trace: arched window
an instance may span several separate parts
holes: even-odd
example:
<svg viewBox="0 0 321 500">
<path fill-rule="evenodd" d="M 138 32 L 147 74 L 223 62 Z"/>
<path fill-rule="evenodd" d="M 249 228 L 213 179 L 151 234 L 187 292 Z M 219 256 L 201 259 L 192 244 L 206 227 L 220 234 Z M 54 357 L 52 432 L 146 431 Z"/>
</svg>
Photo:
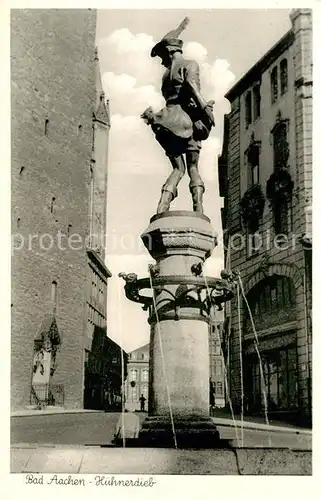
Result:
<svg viewBox="0 0 321 500">
<path fill-rule="evenodd" d="M 286 120 L 283 120 L 280 115 L 272 132 L 273 138 L 273 166 L 274 174 L 286 170 L 288 166 L 289 154 L 288 131 L 288 125 Z M 292 228 L 292 206 L 290 197 L 281 197 L 275 200 L 273 208 L 274 228 L 276 234 L 283 234 L 287 235 Z"/>
<path fill-rule="evenodd" d="M 271 100 L 272 104 L 276 102 L 278 98 L 278 69 L 276 65 L 272 70 L 270 78 L 271 96 Z"/>
<path fill-rule="evenodd" d="M 281 95 L 284 95 L 286 92 L 288 88 L 288 68 L 287 59 L 282 59 L 281 63 L 280 64 L 280 91 Z"/>
<path fill-rule="evenodd" d="M 131 396 L 132 402 L 136 402 L 137 400 L 137 386 L 131 386 Z"/>
<path fill-rule="evenodd" d="M 137 379 L 137 371 L 136 369 L 132 369 L 131 372 L 131 381 L 136 381 Z"/>
<path fill-rule="evenodd" d="M 147 382 L 149 379 L 149 373 L 148 369 L 144 369 L 143 371 L 142 369 L 142 381 Z"/>
<path fill-rule="evenodd" d="M 287 128 L 287 122 L 283 120 L 279 120 L 274 128 L 272 132 L 273 136 L 273 145 L 274 171 L 284 168 L 287 168 L 288 164 L 289 152 L 289 147 L 287 137 L 288 133 Z"/>
<path fill-rule="evenodd" d="M 57 283 L 56 281 L 52 281 L 51 292 L 51 300 L 54 312 L 56 311 L 57 301 Z"/>
</svg>

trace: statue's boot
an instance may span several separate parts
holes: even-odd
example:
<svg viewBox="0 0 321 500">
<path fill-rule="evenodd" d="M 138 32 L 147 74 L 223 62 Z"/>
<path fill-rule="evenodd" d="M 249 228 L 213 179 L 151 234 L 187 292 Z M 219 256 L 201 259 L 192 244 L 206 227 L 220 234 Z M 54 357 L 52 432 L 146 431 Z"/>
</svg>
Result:
<svg viewBox="0 0 321 500">
<path fill-rule="evenodd" d="M 169 210 L 170 204 L 174 197 L 172 193 L 171 192 L 166 190 L 162 190 L 162 194 L 157 208 L 157 213 L 161 213 L 166 211 Z"/>
<path fill-rule="evenodd" d="M 196 212 L 203 213 L 203 199 L 204 187 L 202 186 L 194 186 L 190 188 L 190 190 L 192 195 L 193 205 L 193 211 Z"/>
</svg>

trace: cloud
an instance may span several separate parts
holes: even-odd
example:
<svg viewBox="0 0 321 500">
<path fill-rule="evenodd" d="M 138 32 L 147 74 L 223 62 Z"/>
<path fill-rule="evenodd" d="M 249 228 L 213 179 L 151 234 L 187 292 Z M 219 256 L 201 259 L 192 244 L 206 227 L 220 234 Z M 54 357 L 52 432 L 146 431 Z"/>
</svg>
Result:
<svg viewBox="0 0 321 500">
<path fill-rule="evenodd" d="M 198 43 L 199 42 L 187 42 L 189 43 L 185 44 L 184 50 L 184 54 L 187 59 L 192 59 L 198 62 L 200 65 L 206 61 L 208 54 L 207 50 L 203 45 Z"/>
<path fill-rule="evenodd" d="M 134 77 L 139 85 L 143 85 L 148 84 L 153 85 L 158 83 L 163 71 L 158 61 L 150 57 L 150 52 L 155 42 L 151 36 L 144 33 L 133 34 L 126 28 L 113 31 L 108 37 L 99 40 L 99 56 L 101 64 L 102 72 L 107 70 L 119 75 L 124 72 Z"/>
<path fill-rule="evenodd" d="M 112 113 L 124 115 L 135 115 L 139 117 L 142 112 L 149 106 L 159 109 L 165 105 L 164 100 L 162 96 L 153 85 L 145 85 L 138 87 L 136 78 L 131 75 L 123 73 L 119 75 L 111 72 L 107 72 L 103 74 L 103 88 L 110 101 L 110 105 Z"/>
<path fill-rule="evenodd" d="M 157 143 L 151 130 L 140 118 L 140 114 L 150 105 L 156 110 L 161 109 L 165 103 L 160 91 L 161 77 L 163 70 L 157 59 L 150 58 L 150 51 L 155 42 L 150 35 L 143 33 L 134 34 L 126 28 L 114 31 L 109 37 L 100 40 L 99 51 L 102 68 L 109 69 L 103 73 L 103 86 L 106 94 L 109 99 L 112 116 L 110 151 L 110 166 L 118 171 L 128 172 L 146 175 L 156 171 L 165 173 L 168 162 L 161 148 Z M 194 41 L 190 41 L 185 44 L 184 54 L 188 58 L 193 58 L 199 63 L 202 92 L 206 100 L 215 99 L 215 111 L 216 126 L 213 130 L 209 139 L 203 143 L 200 164 L 200 169 L 204 178 L 209 181 L 215 181 L 217 177 L 214 173 L 217 157 L 221 149 L 224 113 L 229 111 L 229 104 L 223 96 L 234 79 L 234 75 L 229 68 L 229 64 L 226 60 L 218 59 L 213 62 L 209 62 L 207 49 L 202 45 Z"/>
<path fill-rule="evenodd" d="M 218 156 L 221 152 L 221 142 L 219 138 L 212 135 L 208 139 L 202 143 L 202 149 L 200 154 L 199 167 L 199 171 L 203 179 L 211 182 L 217 180 L 217 160 Z"/>
<path fill-rule="evenodd" d="M 154 88 L 152 92 L 159 93 L 161 77 L 163 70 L 157 58 L 150 58 L 150 51 L 155 43 L 153 37 L 144 33 L 133 34 L 125 28 L 113 32 L 110 36 L 101 40 L 99 44 L 99 52 L 102 69 L 108 68 L 108 73 L 104 78 L 106 86 L 110 84 L 113 91 L 113 83 L 124 84 L 126 92 L 135 86 L 136 91 L 142 87 L 146 93 L 151 92 L 149 87 Z M 223 59 L 218 59 L 212 62 L 208 61 L 208 51 L 203 45 L 193 41 L 189 41 L 184 44 L 184 54 L 186 58 L 194 59 L 199 63 L 202 88 L 205 98 L 220 101 L 224 101 L 224 95 L 236 77 L 229 68 L 229 62 Z M 116 107 L 115 112 L 120 112 Z"/>
</svg>

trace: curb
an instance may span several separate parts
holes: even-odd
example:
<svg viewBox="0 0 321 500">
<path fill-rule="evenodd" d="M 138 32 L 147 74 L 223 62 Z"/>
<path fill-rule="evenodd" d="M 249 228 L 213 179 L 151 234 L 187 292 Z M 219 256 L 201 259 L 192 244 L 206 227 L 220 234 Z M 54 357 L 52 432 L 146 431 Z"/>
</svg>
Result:
<svg viewBox="0 0 321 500">
<path fill-rule="evenodd" d="M 234 424 L 233 420 L 212 417 L 215 424 L 220 427 L 224 427 L 235 428 L 235 426 L 239 429 L 243 427 L 243 429 L 270 432 L 275 432 L 292 434 L 301 435 L 312 435 L 312 430 L 306 429 L 302 429 L 293 427 L 293 428 L 272 425 L 264 424 L 258 424 L 254 422 L 247 421 L 243 421 L 243 425 L 241 425 L 241 422 L 237 419 Z"/>
<path fill-rule="evenodd" d="M 82 414 L 89 413 L 87 414 L 96 413 L 109 413 L 111 412 L 106 412 L 103 410 L 71 410 L 73 409 L 67 410 L 69 409 L 63 410 L 53 410 L 49 409 L 51 410 L 28 410 L 13 412 L 10 415 L 10 417 L 19 417 L 38 416 L 49 415 L 72 414 Z"/>
</svg>

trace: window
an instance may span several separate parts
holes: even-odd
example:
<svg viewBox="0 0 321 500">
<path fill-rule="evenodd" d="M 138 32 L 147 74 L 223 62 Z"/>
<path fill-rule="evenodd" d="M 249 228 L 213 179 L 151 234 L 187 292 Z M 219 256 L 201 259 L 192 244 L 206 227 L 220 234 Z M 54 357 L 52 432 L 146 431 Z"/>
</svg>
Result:
<svg viewBox="0 0 321 500">
<path fill-rule="evenodd" d="M 262 366 L 264 377 L 264 388 L 267 396 L 268 406 L 269 410 L 281 410 L 294 408 L 298 408 L 298 383 L 297 360 L 297 353 L 295 345 L 275 350 L 267 351 L 262 354 Z M 248 391 L 251 409 L 258 410 L 264 407 L 264 400 L 262 384 L 259 365 L 257 358 L 253 357 L 246 360 L 250 369 L 249 373 L 250 377 Z"/>
<path fill-rule="evenodd" d="M 216 383 L 216 395 L 222 395 L 223 393 L 223 386 L 222 382 L 218 381 Z"/>
<path fill-rule="evenodd" d="M 273 139 L 273 166 L 274 172 L 284 171 L 288 166 L 289 153 L 288 134 L 288 126 L 287 121 L 282 119 L 280 112 L 276 124 L 272 131 Z M 283 234 L 287 235 L 292 229 L 292 210 L 290 198 L 283 197 L 275 200 L 273 208 L 274 228 L 276 234 Z"/>
<path fill-rule="evenodd" d="M 289 153 L 289 147 L 287 137 L 288 134 L 286 121 L 279 119 L 277 123 L 272 132 L 273 136 L 273 144 L 274 166 L 274 171 L 284 168 L 287 168 Z"/>
<path fill-rule="evenodd" d="M 214 339 L 213 346 L 213 353 L 216 355 L 220 355 L 221 346 L 220 344 L 220 340 L 218 339 Z"/>
<path fill-rule="evenodd" d="M 148 386 L 146 385 L 145 384 L 142 388 L 142 393 L 146 400 L 147 398 L 148 400 Z"/>
<path fill-rule="evenodd" d="M 149 378 L 149 373 L 148 369 L 146 369 L 142 370 L 141 378 L 143 380 L 141 381 L 148 382 Z"/>
<path fill-rule="evenodd" d="M 133 386 L 135 387 L 131 387 L 131 398 L 132 402 L 136 402 L 137 400 L 137 386 Z"/>
<path fill-rule="evenodd" d="M 255 233 L 251 233 L 247 228 L 246 241 L 247 257 L 252 257 L 259 254 L 260 249 L 262 244 L 262 238 L 260 232 L 256 231 Z"/>
<path fill-rule="evenodd" d="M 248 303 L 252 312 L 254 324 L 256 325 L 258 330 L 263 330 L 268 327 L 292 321 L 296 319 L 295 301 L 295 292 L 293 283 L 291 279 L 284 276 L 274 275 L 258 283 L 255 287 L 251 289 L 247 296 Z M 248 309 L 246 307 L 244 319 L 244 331 L 249 333 L 253 331 Z"/>
<path fill-rule="evenodd" d="M 131 381 L 136 381 L 137 379 L 137 371 L 138 370 L 134 369 L 132 370 L 131 371 Z"/>
<path fill-rule="evenodd" d="M 272 70 L 270 78 L 271 94 L 271 101 L 273 105 L 277 100 L 278 98 L 278 69 L 276 65 Z"/>
<path fill-rule="evenodd" d="M 251 140 L 251 142 L 246 152 L 246 160 L 248 167 L 248 188 L 254 185 L 260 183 L 260 149 L 261 145 L 260 141 L 256 141 L 253 133 Z"/>
<path fill-rule="evenodd" d="M 252 95 L 251 91 L 248 91 L 245 98 L 245 113 L 246 127 L 247 127 L 251 124 L 252 120 Z"/>
<path fill-rule="evenodd" d="M 276 235 L 288 235 L 292 228 L 292 212 L 289 200 L 280 200 L 274 204 L 273 212 L 274 220 L 274 229 Z M 287 241 L 284 241 L 285 246 L 287 243 Z M 279 241 L 278 245 L 280 246 L 281 242 Z"/>
<path fill-rule="evenodd" d="M 143 352 L 141 355 L 141 358 L 143 361 L 145 356 Z"/>
<path fill-rule="evenodd" d="M 222 371 L 222 365 L 221 360 L 215 360 L 214 365 L 214 373 L 217 375 L 221 375 Z"/>
<path fill-rule="evenodd" d="M 257 86 L 253 87 L 253 119 L 254 121 L 258 118 L 260 117 L 261 99 L 260 90 L 260 85 L 255 85 Z"/>
<path fill-rule="evenodd" d="M 55 281 L 52 282 L 51 295 L 51 299 L 53 307 L 54 312 L 56 312 L 57 300 L 57 282 Z"/>
<path fill-rule="evenodd" d="M 285 94 L 288 88 L 288 74 L 287 59 L 283 59 L 280 64 L 280 90 L 281 96 Z"/>
<path fill-rule="evenodd" d="M 258 164 L 256 165 L 251 165 L 250 168 L 250 185 L 259 184 L 259 166 Z"/>
</svg>

